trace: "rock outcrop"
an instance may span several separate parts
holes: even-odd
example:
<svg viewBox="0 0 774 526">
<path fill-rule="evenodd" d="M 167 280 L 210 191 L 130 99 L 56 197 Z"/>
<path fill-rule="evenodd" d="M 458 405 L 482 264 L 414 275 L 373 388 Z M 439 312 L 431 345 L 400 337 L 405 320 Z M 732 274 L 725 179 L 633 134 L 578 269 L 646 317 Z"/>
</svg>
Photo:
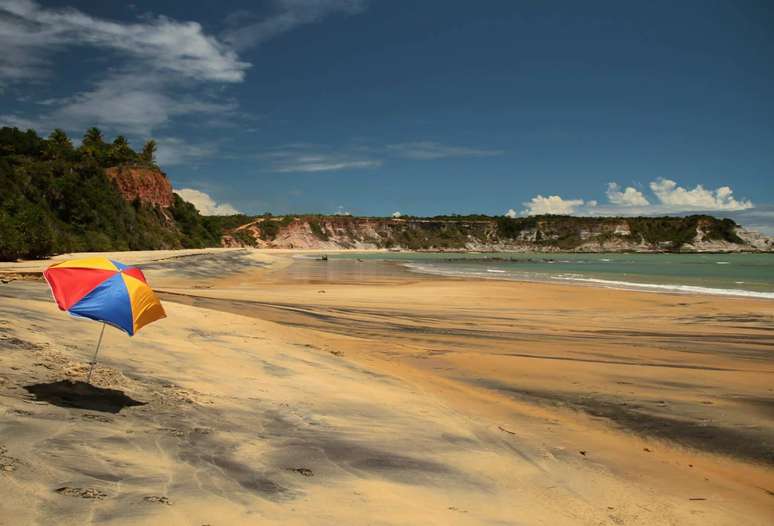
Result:
<svg viewBox="0 0 774 526">
<path fill-rule="evenodd" d="M 765 252 L 774 252 L 774 238 L 769 237 L 764 235 L 759 232 L 745 229 L 740 227 L 736 230 L 736 234 L 744 241 L 744 243 L 756 251 Z"/>
<path fill-rule="evenodd" d="M 137 199 L 146 204 L 169 208 L 173 203 L 173 192 L 171 184 L 164 173 L 157 169 L 143 167 L 119 166 L 105 169 L 106 176 L 114 182 L 119 190 L 126 200 L 131 202 Z"/>
</svg>

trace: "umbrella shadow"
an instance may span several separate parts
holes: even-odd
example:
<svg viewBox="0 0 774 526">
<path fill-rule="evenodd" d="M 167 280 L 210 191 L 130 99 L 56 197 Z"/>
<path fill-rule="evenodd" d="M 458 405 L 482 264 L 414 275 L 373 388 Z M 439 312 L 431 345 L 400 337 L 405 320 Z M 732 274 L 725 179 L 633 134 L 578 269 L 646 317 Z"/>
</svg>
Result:
<svg viewBox="0 0 774 526">
<path fill-rule="evenodd" d="M 132 399 L 122 391 L 113 389 L 103 388 L 81 381 L 60 380 L 60 381 L 27 385 L 23 387 L 37 399 L 60 407 L 74 408 L 106 412 L 116 414 L 126 407 L 147 405 L 146 403 Z"/>
</svg>

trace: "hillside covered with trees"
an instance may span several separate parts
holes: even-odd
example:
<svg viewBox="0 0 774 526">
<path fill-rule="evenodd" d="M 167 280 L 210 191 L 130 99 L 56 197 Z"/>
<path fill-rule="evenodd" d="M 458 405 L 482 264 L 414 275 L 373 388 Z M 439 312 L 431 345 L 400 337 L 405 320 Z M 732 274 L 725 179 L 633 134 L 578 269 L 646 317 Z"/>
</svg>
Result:
<svg viewBox="0 0 774 526">
<path fill-rule="evenodd" d="M 43 257 L 58 253 L 82 251 L 133 250 L 219 246 L 223 228 L 244 223 L 248 218 L 202 217 L 193 205 L 174 194 L 168 207 L 155 206 L 138 199 L 128 202 L 105 173 L 108 167 L 139 167 L 157 171 L 163 177 L 155 163 L 156 142 L 148 140 L 140 152 L 133 151 L 125 137 L 119 136 L 107 143 L 99 129 L 92 128 L 87 131 L 79 147 L 75 147 L 69 137 L 61 130 L 54 130 L 47 139 L 32 130 L 24 132 L 14 128 L 0 128 L 0 260 Z"/>
</svg>

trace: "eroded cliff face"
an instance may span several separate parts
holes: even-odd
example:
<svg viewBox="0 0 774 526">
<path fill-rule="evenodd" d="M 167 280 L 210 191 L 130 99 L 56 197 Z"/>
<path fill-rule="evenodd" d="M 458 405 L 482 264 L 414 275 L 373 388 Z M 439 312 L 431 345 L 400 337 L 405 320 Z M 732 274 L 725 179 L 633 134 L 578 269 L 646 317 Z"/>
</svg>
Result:
<svg viewBox="0 0 774 526">
<path fill-rule="evenodd" d="M 171 184 L 164 173 L 157 169 L 141 167 L 122 166 L 107 168 L 105 172 L 107 177 L 113 181 L 126 200 L 131 202 L 138 198 L 142 203 L 168 208 L 173 205 L 173 192 Z"/>
<path fill-rule="evenodd" d="M 223 246 L 255 246 L 261 248 L 329 249 L 373 249 L 377 248 L 419 250 L 461 251 L 620 252 L 624 251 L 645 252 L 679 251 L 698 252 L 774 251 L 774 241 L 762 235 L 746 231 L 733 223 L 709 217 L 683 218 L 584 218 L 549 216 L 508 220 L 389 219 L 327 216 L 261 218 L 232 230 L 223 237 Z"/>
</svg>

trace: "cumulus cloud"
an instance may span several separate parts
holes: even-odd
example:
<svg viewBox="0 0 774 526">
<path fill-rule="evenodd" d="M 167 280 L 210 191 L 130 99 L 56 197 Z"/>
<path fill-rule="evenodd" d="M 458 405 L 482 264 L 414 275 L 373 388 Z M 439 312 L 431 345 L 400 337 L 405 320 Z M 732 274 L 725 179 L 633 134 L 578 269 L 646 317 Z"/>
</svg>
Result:
<svg viewBox="0 0 774 526">
<path fill-rule="evenodd" d="M 622 191 L 617 183 L 613 182 L 609 182 L 606 194 L 610 203 L 623 206 L 646 206 L 650 204 L 643 194 L 643 193 L 633 187 L 627 187 Z"/>
<path fill-rule="evenodd" d="M 195 189 L 182 189 L 174 191 L 183 199 L 193 204 L 202 215 L 225 215 L 240 214 L 238 210 L 228 203 L 218 203 L 210 196 L 206 193 Z"/>
<path fill-rule="evenodd" d="M 726 185 L 713 190 L 698 185 L 692 189 L 687 189 L 668 179 L 660 178 L 648 184 L 653 195 L 650 200 L 640 191 L 633 187 L 621 188 L 615 181 L 608 184 L 606 192 L 608 202 L 600 205 L 596 200 L 566 199 L 556 195 L 545 197 L 540 194 L 524 204 L 526 208 L 523 213 L 527 215 L 550 214 L 585 215 L 644 215 L 677 214 L 695 212 L 730 212 L 754 209 L 753 203 L 746 199 L 737 200 L 733 195 L 732 189 Z"/>
<path fill-rule="evenodd" d="M 402 216 L 401 212 L 397 211 L 394 211 L 396 212 L 393 212 L 392 217 L 397 219 L 398 218 L 402 217 Z"/>
<path fill-rule="evenodd" d="M 734 211 L 748 209 L 753 207 L 752 201 L 746 200 L 738 201 L 733 195 L 732 189 L 728 186 L 723 186 L 714 190 L 705 189 L 702 185 L 698 185 L 691 190 L 681 187 L 674 181 L 663 178 L 659 178 L 650 183 L 650 188 L 662 205 L 681 210 L 725 210 Z"/>
<path fill-rule="evenodd" d="M 512 218 L 512 219 L 517 217 L 518 215 L 518 213 L 512 208 L 511 207 L 504 215 L 505 217 Z"/>
<path fill-rule="evenodd" d="M 274 11 L 267 17 L 261 18 L 248 11 L 239 11 L 231 14 L 226 21 L 231 26 L 223 35 L 224 40 L 239 50 L 256 45 L 290 31 L 299 26 L 318 22 L 333 13 L 356 14 L 364 10 L 366 6 L 366 0 L 274 0 Z"/>
<path fill-rule="evenodd" d="M 431 160 L 454 157 L 476 157 L 495 156 L 504 153 L 499 150 L 493 150 L 481 149 L 459 146 L 453 146 L 431 141 L 415 141 L 388 145 L 386 149 L 401 158 L 416 160 Z"/>
<path fill-rule="evenodd" d="M 578 209 L 584 205 L 584 200 L 580 199 L 565 199 L 557 195 L 553 195 L 545 197 L 541 195 L 537 195 L 528 202 L 522 203 L 526 207 L 523 213 L 526 215 L 540 215 L 544 214 L 567 215 L 573 215 Z"/>
</svg>

